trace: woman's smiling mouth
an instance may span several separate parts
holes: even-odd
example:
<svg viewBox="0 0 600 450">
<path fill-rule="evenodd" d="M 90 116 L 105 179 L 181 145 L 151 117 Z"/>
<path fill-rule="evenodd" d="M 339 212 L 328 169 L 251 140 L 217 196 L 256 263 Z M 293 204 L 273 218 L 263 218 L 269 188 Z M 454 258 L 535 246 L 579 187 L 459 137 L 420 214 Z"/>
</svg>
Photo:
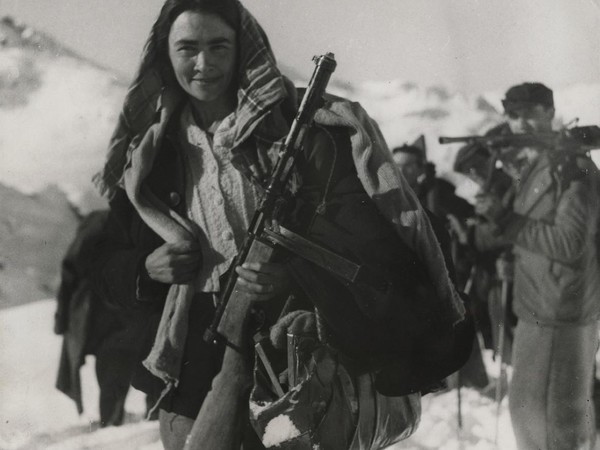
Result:
<svg viewBox="0 0 600 450">
<path fill-rule="evenodd" d="M 221 79 L 221 76 L 218 76 L 214 77 L 195 77 L 191 80 L 200 84 L 213 84 L 217 82 Z"/>
</svg>

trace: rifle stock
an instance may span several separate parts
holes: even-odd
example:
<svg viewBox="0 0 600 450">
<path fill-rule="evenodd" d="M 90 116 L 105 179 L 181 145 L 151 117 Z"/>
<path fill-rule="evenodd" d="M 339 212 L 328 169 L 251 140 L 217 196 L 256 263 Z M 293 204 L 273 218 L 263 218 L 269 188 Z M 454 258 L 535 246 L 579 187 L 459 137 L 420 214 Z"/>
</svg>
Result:
<svg viewBox="0 0 600 450">
<path fill-rule="evenodd" d="M 236 276 L 236 281 L 226 303 L 219 321 L 217 325 L 217 334 L 228 341 L 228 345 L 240 350 L 244 343 L 244 328 L 245 320 L 252 303 L 247 294 L 239 289 Z M 255 238 L 253 239 L 245 261 L 248 262 L 262 262 L 271 260 L 274 249 L 272 243 L 267 243 Z M 217 336 L 216 340 L 220 340 Z"/>
</svg>

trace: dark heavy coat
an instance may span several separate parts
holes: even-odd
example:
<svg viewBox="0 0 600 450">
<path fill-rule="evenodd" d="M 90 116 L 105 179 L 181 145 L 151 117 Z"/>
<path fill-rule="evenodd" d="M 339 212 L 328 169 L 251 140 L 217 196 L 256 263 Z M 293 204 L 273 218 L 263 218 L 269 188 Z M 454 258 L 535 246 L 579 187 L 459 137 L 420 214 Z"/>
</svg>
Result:
<svg viewBox="0 0 600 450">
<path fill-rule="evenodd" d="M 123 190 L 118 190 L 111 202 L 111 208 L 103 236 L 94 252 L 95 277 L 94 286 L 96 293 L 114 307 L 131 314 L 136 325 L 135 334 L 130 338 L 138 343 L 138 350 L 134 358 L 134 371 L 131 383 L 135 388 L 146 393 L 152 398 L 158 398 L 165 387 L 163 381 L 153 375 L 142 365 L 142 361 L 147 357 L 154 341 L 170 285 L 154 281 L 149 278 L 143 265 L 147 256 L 165 242 L 143 222 Z M 202 340 L 203 330 L 210 324 L 214 311 L 211 294 L 197 294 L 189 313 L 190 329 L 184 353 L 184 363 L 178 387 L 168 395 L 160 405 L 162 409 L 192 418 L 196 416 L 213 378 L 220 366 L 221 348 Z M 184 168 L 173 128 L 169 128 L 162 147 L 158 153 L 151 172 L 145 181 L 157 198 L 185 217 Z M 168 127 L 176 125 L 178 120 L 172 120 Z"/>
<path fill-rule="evenodd" d="M 136 367 L 132 382 L 133 386 L 149 394 L 157 395 L 164 387 L 161 381 L 149 373 L 141 364 L 152 344 L 158 325 L 168 290 L 170 285 L 157 282 L 148 277 L 143 265 L 147 255 L 165 242 L 142 221 L 127 197 L 124 190 L 118 190 L 110 203 L 110 211 L 102 237 L 94 251 L 94 291 L 108 304 L 133 316 L 138 328 L 138 334 L 132 338 L 138 342 L 140 348 L 135 358 Z M 157 197 L 179 213 L 184 215 L 184 167 L 178 151 L 173 146 L 172 135 L 168 134 L 165 139 L 165 144 L 159 153 L 147 182 Z"/>
<path fill-rule="evenodd" d="M 57 297 L 58 301 L 54 327 L 55 333 L 64 335 L 56 384 L 57 388 L 75 401 L 79 414 L 83 411 L 79 370 L 87 354 L 96 355 L 96 370 L 100 387 L 101 421 L 115 425 L 122 419 L 122 408 L 131 375 L 131 367 L 127 361 L 136 348 L 136 341 L 130 339 L 129 333 L 133 331 L 128 315 L 111 309 L 96 296 L 91 287 L 91 252 L 98 241 L 107 218 L 107 211 L 95 211 L 84 218 L 63 260 L 61 275 L 61 283 Z"/>
<path fill-rule="evenodd" d="M 353 163 L 348 130 L 342 127 L 329 127 L 313 138 L 299 162 L 299 171 L 302 175 L 303 185 L 298 195 L 293 228 L 323 246 L 369 268 L 374 277 L 365 283 L 350 284 L 299 258 L 292 258 L 289 264 L 296 281 L 321 313 L 329 331 L 328 341 L 350 359 L 349 364 L 355 365 L 358 371 L 377 371 L 376 388 L 385 395 L 402 395 L 423 390 L 458 369 L 466 360 L 470 352 L 472 333 L 466 321 L 464 329 L 449 330 L 434 320 L 431 299 L 436 295 L 426 267 L 413 250 L 404 243 L 364 190 Z M 446 265 L 452 269 L 448 234 L 438 219 L 429 216 L 446 258 Z"/>
</svg>

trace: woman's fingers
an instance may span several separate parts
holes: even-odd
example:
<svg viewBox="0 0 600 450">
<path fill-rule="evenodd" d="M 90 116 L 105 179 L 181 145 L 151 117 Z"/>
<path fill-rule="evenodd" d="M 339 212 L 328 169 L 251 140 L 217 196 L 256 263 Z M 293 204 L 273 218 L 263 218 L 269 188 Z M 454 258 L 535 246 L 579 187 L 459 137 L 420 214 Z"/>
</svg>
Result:
<svg viewBox="0 0 600 450">
<path fill-rule="evenodd" d="M 244 287 L 247 292 L 259 294 L 272 294 L 275 290 L 275 285 L 268 283 L 263 284 L 251 282 L 248 281 L 242 277 L 238 277 L 238 283 Z"/>
<path fill-rule="evenodd" d="M 287 273 L 284 267 L 280 264 L 268 263 L 244 263 L 243 265 L 236 268 L 237 274 L 246 280 L 246 281 L 259 284 L 277 284 L 282 280 L 287 278 Z"/>
<path fill-rule="evenodd" d="M 256 296 L 255 300 L 266 300 L 282 293 L 289 286 L 289 277 L 286 270 L 282 265 L 274 263 L 245 263 L 235 269 L 238 275 L 238 282 L 240 287 L 246 292 Z"/>
<path fill-rule="evenodd" d="M 165 283 L 179 283 L 191 281 L 197 274 L 201 268 L 202 260 L 202 255 L 199 243 L 188 241 L 182 241 L 174 243 L 165 243 L 150 253 L 146 259 L 145 264 L 147 272 L 151 278 L 157 281 Z"/>
</svg>

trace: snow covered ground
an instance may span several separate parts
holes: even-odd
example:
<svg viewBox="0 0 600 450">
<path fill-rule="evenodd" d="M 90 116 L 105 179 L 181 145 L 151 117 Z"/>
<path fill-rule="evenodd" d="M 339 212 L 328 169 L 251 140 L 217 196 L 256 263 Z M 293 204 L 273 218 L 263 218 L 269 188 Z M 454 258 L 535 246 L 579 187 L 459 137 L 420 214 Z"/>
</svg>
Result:
<svg viewBox="0 0 600 450">
<path fill-rule="evenodd" d="M 98 429 L 98 388 L 95 378 L 93 357 L 89 357 L 82 371 L 83 398 L 85 411 L 82 416 L 78 416 L 74 402 L 54 388 L 62 338 L 53 334 L 52 328 L 55 300 L 44 300 L 0 311 L 0 450 L 31 450 L 35 449 L 68 450 L 84 449 L 107 450 L 127 449 L 132 450 L 159 450 L 161 445 L 151 446 L 158 442 L 158 431 L 156 422 L 145 422 L 141 420 L 145 408 L 143 395 L 136 391 L 130 392 L 127 401 L 128 420 L 134 422 L 118 428 Z"/>
<path fill-rule="evenodd" d="M 54 300 L 44 300 L 0 311 L 0 450 L 161 450 L 157 422 L 143 422 L 144 400 L 140 392 L 131 391 L 127 401 L 128 423 L 122 427 L 98 428 L 98 388 L 94 377 L 93 358 L 87 360 L 82 373 L 83 394 L 85 411 L 82 417 L 78 416 L 73 402 L 54 388 L 61 338 L 52 334 L 52 322 L 55 305 Z M 463 429 L 459 431 L 457 425 L 457 392 L 452 391 L 439 395 L 429 395 L 423 398 L 423 413 L 420 427 L 412 437 L 394 446 L 393 450 L 483 450 L 492 449 L 511 450 L 516 449 L 508 415 L 506 400 L 502 403 L 498 431 L 498 446 L 494 443 L 496 434 L 496 407 L 492 400 L 482 396 L 475 390 L 462 388 Z"/>
</svg>

